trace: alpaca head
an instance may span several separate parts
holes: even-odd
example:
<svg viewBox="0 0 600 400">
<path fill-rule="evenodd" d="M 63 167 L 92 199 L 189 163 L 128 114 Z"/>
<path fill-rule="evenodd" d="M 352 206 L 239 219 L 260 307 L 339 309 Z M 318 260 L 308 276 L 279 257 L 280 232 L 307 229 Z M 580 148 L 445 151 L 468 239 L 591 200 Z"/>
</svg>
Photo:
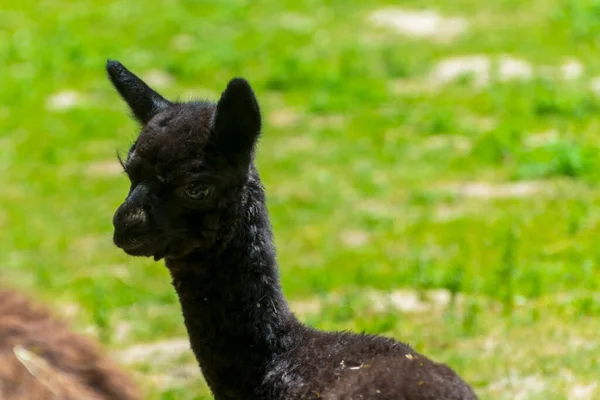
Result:
<svg viewBox="0 0 600 400">
<path fill-rule="evenodd" d="M 231 80 L 217 104 L 202 102 L 181 103 L 168 101 L 118 62 L 109 60 L 107 67 L 109 78 L 142 126 L 141 132 L 122 163 L 131 183 L 129 193 L 114 215 L 114 243 L 130 255 L 176 258 L 182 257 L 198 249 L 204 250 L 213 247 L 241 211 L 246 185 L 253 172 L 253 152 L 260 132 L 261 122 L 258 104 L 252 89 L 245 80 L 238 78 Z"/>
</svg>

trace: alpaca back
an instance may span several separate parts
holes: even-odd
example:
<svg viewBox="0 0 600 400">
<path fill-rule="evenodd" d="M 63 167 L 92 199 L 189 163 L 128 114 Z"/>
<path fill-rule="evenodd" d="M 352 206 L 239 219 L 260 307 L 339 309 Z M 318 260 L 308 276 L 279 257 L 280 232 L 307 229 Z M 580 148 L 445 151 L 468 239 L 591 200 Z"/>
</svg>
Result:
<svg viewBox="0 0 600 400">
<path fill-rule="evenodd" d="M 110 399 L 131 400 L 140 398 L 137 387 L 117 366 L 101 354 L 99 347 L 92 341 L 71 331 L 67 324 L 54 316 L 41 306 L 33 303 L 22 294 L 6 289 L 0 289 L 0 400 L 48 400 L 52 399 L 71 400 L 106 400 Z"/>
<path fill-rule="evenodd" d="M 324 400 L 357 400 L 361 399 L 384 400 L 477 400 L 476 396 L 470 387 L 462 381 L 458 375 L 446 365 L 434 362 L 421 354 L 412 353 L 390 355 L 377 357 L 369 363 L 369 368 L 361 368 L 360 373 L 348 373 L 339 380 L 322 396 Z"/>
</svg>

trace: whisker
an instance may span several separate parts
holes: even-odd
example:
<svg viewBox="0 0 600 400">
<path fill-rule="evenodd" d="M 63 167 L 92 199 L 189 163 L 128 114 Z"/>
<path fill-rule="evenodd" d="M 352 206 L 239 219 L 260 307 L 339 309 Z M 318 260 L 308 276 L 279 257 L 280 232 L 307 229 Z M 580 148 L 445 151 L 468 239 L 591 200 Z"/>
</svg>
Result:
<svg viewBox="0 0 600 400">
<path fill-rule="evenodd" d="M 125 172 L 126 172 L 126 166 L 125 161 L 124 161 L 122 156 L 119 150 L 116 150 L 116 156 L 119 163 Z"/>
</svg>

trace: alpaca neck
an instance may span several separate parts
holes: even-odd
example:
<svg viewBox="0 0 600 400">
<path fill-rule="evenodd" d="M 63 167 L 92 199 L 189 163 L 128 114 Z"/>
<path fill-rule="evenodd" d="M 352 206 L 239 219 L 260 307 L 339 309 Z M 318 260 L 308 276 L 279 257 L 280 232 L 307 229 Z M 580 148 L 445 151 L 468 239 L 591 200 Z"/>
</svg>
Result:
<svg viewBox="0 0 600 400">
<path fill-rule="evenodd" d="M 244 215 L 244 221 L 237 226 L 226 246 L 219 251 L 194 253 L 183 259 L 167 261 L 180 302 L 192 349 L 197 358 L 206 379 L 217 399 L 235 398 L 250 393 L 261 382 L 268 363 L 293 346 L 292 331 L 299 326 L 283 297 L 277 268 L 271 230 L 261 187 L 255 187 L 249 194 L 248 206 Z"/>
</svg>

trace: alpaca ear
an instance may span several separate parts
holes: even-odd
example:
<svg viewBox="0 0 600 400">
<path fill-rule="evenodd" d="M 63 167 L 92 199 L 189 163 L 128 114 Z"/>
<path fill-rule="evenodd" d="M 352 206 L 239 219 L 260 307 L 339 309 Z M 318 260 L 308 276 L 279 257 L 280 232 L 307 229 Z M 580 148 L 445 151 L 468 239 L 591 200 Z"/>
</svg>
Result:
<svg viewBox="0 0 600 400">
<path fill-rule="evenodd" d="M 129 106 L 136 119 L 143 124 L 148 123 L 152 117 L 162 110 L 168 107 L 171 103 L 152 89 L 138 77 L 127 69 L 119 61 L 107 60 L 106 67 L 110 80 L 121 96 Z"/>
<path fill-rule="evenodd" d="M 219 151 L 235 163 L 249 163 L 254 146 L 259 136 L 261 128 L 261 117 L 258 103 L 254 93 L 248 82 L 241 78 L 235 78 L 229 82 L 217 105 L 213 129 L 214 140 Z"/>
</svg>

